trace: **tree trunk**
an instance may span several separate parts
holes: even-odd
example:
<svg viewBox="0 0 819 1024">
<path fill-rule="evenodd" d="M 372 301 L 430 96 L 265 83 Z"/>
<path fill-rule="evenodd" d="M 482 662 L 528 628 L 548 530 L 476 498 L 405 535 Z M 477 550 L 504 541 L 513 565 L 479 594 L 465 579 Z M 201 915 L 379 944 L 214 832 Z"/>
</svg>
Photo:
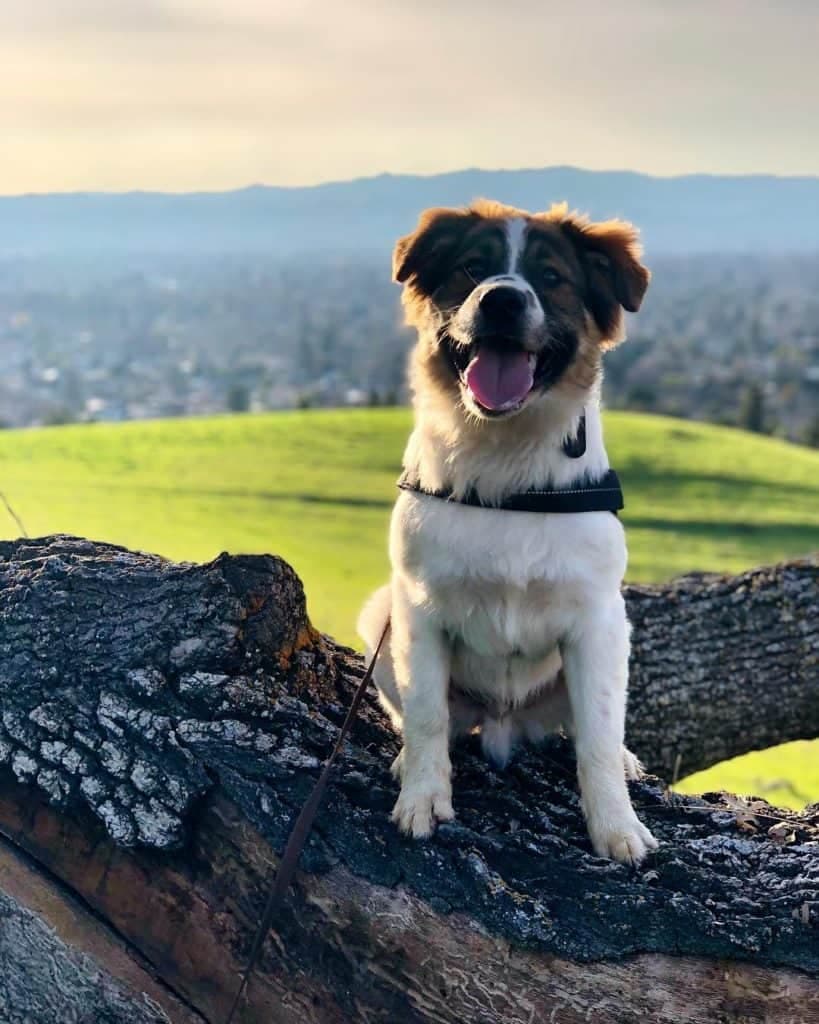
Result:
<svg viewBox="0 0 819 1024">
<path fill-rule="evenodd" d="M 0 1022 L 219 1023 L 227 1012 L 289 827 L 327 755 L 362 669 L 361 659 L 311 628 L 300 583 L 288 565 L 273 557 L 220 557 L 206 566 L 183 565 L 75 538 L 55 537 L 0 545 Z M 632 785 L 633 802 L 662 845 L 638 870 L 600 860 L 591 853 L 578 802 L 571 749 L 563 739 L 521 754 L 504 774 L 487 767 L 470 742 L 454 751 L 456 819 L 423 844 L 399 837 L 388 818 L 397 790 L 388 770 L 398 744 L 374 698 L 368 696 L 337 769 L 293 888 L 275 922 L 238 1018 L 246 1024 L 334 1024 L 344 1022 L 599 1022 L 819 1021 L 819 804 L 798 815 L 780 812 L 759 801 L 670 797 L 656 778 Z M 654 769 L 688 771 L 766 743 L 819 734 L 817 565 L 803 561 L 728 579 L 699 577 L 626 592 L 635 632 L 629 742 Z"/>
</svg>

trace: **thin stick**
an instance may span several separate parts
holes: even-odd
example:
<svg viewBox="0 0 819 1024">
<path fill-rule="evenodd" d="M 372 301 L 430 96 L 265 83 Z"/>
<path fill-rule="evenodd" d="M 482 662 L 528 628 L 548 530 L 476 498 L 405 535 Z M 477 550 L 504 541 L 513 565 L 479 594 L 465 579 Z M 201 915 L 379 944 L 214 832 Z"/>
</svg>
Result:
<svg viewBox="0 0 819 1024">
<path fill-rule="evenodd" d="M 242 973 L 240 984 L 224 1024 L 232 1024 L 243 995 L 273 921 L 276 909 L 284 897 L 296 872 L 300 855 L 308 839 L 334 764 L 340 753 L 372 675 L 376 662 L 389 627 L 389 620 L 387 620 L 366 671 L 358 686 L 334 746 L 310 795 L 301 810 L 292 828 L 271 890 L 259 925 L 256 931 L 246 967 Z"/>
<path fill-rule="evenodd" d="M 15 522 L 23 537 L 27 538 L 28 540 L 29 536 L 22 521 L 11 505 L 3 492 L 0 492 L 0 498 L 10 516 Z"/>
</svg>

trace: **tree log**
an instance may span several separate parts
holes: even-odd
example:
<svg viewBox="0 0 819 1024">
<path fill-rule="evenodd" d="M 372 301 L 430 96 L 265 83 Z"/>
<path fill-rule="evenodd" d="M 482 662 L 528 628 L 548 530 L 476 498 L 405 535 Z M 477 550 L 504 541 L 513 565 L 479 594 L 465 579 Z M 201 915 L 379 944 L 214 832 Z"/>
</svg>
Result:
<svg viewBox="0 0 819 1024">
<path fill-rule="evenodd" d="M 819 557 L 755 570 L 735 577 L 693 575 L 654 587 L 627 586 L 624 592 L 633 629 L 627 732 L 631 743 L 649 770 L 672 780 L 738 755 L 792 740 L 819 737 Z"/>
<path fill-rule="evenodd" d="M 74 537 L 0 543 L 0 1022 L 219 1023 L 227 1012 L 288 830 L 330 748 L 363 666 L 359 657 L 311 628 L 300 583 L 287 564 L 270 556 L 220 557 L 206 566 L 183 565 Z M 626 1022 L 819 1021 L 819 804 L 797 815 L 715 793 L 699 799 L 671 796 L 656 777 L 631 785 L 633 801 L 662 846 L 637 870 L 592 855 L 580 812 L 571 746 L 561 738 L 521 753 L 503 774 L 487 767 L 470 741 L 454 751 L 456 819 L 422 844 L 399 836 L 388 819 L 397 791 L 388 769 L 399 745 L 374 697 L 369 694 L 333 779 L 289 898 L 277 917 L 238 1018 L 246 1024 L 335 1024 L 339 1022 Z M 653 769 L 687 771 L 767 743 L 819 734 L 817 564 L 804 561 L 729 578 L 695 577 L 626 593 L 635 630 L 629 742 Z"/>
</svg>

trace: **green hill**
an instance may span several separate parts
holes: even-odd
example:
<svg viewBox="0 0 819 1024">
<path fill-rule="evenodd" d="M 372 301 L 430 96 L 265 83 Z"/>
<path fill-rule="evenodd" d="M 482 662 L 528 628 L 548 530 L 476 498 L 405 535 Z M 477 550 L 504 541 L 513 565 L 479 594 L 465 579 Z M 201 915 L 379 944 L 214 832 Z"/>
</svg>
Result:
<svg viewBox="0 0 819 1024">
<path fill-rule="evenodd" d="M 279 553 L 294 565 L 304 581 L 313 622 L 347 642 L 355 643 L 353 624 L 360 601 L 387 576 L 386 531 L 402 451 L 411 420 L 407 409 L 306 411 L 247 416 L 66 427 L 0 433 L 0 486 L 32 535 L 71 532 L 162 553 L 176 559 L 207 560 L 223 550 Z M 734 571 L 806 553 L 819 546 L 819 453 L 786 443 L 716 426 L 613 411 L 606 416 L 609 453 L 624 483 L 632 581 L 656 581 L 690 570 Z M 819 766 L 809 771 L 807 745 L 794 745 L 740 760 L 739 777 L 714 769 L 694 786 L 725 785 L 759 792 L 769 780 L 786 782 L 765 796 L 792 804 L 819 797 Z M 15 523 L 0 510 L 0 538 L 16 535 Z"/>
</svg>

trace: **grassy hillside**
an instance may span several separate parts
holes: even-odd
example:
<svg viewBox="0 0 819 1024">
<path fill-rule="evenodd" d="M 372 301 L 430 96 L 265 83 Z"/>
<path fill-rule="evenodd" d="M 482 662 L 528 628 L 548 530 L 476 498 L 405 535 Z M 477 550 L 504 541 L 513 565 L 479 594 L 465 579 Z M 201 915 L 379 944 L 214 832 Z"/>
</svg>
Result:
<svg viewBox="0 0 819 1024">
<path fill-rule="evenodd" d="M 353 644 L 356 611 L 368 591 L 387 577 L 386 530 L 400 458 L 411 418 L 407 410 L 344 410 L 74 427 L 0 433 L 0 485 L 32 534 L 71 532 L 158 552 L 177 559 L 205 560 L 224 550 L 280 553 L 295 566 L 305 582 L 311 615 L 316 625 Z M 693 569 L 735 571 L 819 548 L 819 453 L 730 429 L 634 414 L 610 413 L 607 417 L 608 449 L 624 483 L 632 581 L 660 580 Z M 759 792 L 768 781 L 786 780 L 768 796 L 793 805 L 801 795 L 819 800 L 819 766 L 808 769 L 808 746 L 741 759 L 738 776 L 723 775 L 726 785 Z M 16 528 L 0 507 L 0 537 L 14 536 Z M 719 773 L 714 769 L 697 786 L 721 785 Z"/>
</svg>

